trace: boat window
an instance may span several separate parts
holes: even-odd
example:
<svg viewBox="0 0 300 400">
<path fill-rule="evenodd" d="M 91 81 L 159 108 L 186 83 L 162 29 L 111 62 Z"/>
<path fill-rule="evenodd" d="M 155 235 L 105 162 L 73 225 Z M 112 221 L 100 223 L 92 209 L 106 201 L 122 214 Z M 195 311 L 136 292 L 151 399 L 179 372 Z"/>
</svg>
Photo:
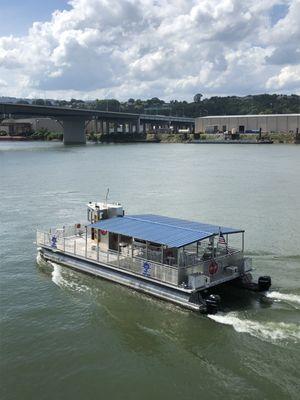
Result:
<svg viewBox="0 0 300 400">
<path fill-rule="evenodd" d="M 109 232 L 109 249 L 112 250 L 118 251 L 118 234 L 111 232 Z"/>
<path fill-rule="evenodd" d="M 144 240 L 139 239 L 135 238 L 134 241 L 134 242 L 138 244 L 139 243 L 147 244 L 146 243 L 146 241 Z"/>
</svg>

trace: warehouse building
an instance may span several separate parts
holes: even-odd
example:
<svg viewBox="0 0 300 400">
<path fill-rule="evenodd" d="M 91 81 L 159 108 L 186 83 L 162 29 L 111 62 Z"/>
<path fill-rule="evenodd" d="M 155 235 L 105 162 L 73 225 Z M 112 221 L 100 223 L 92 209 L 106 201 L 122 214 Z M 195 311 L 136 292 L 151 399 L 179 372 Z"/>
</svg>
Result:
<svg viewBox="0 0 300 400">
<path fill-rule="evenodd" d="M 30 133 L 34 132 L 40 129 L 46 129 L 52 132 L 62 133 L 63 129 L 62 125 L 59 121 L 49 118 L 36 118 L 14 119 L 5 119 L 0 122 L 0 130 L 5 132 L 11 136 L 19 136 L 17 135 L 25 136 Z"/>
<path fill-rule="evenodd" d="M 257 114 L 259 115 L 236 115 L 212 116 L 198 117 L 195 121 L 195 133 L 204 133 L 233 132 L 231 131 L 242 133 L 256 133 L 260 131 L 264 133 L 293 133 L 300 132 L 300 114 L 271 114 L 263 115 Z"/>
</svg>

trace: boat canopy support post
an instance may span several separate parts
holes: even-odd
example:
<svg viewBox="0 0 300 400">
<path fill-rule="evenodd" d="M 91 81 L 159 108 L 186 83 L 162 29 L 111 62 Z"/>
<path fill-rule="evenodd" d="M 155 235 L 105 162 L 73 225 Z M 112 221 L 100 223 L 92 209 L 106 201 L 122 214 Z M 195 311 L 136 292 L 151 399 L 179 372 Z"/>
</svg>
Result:
<svg viewBox="0 0 300 400">
<path fill-rule="evenodd" d="M 119 267 L 120 265 L 120 234 L 118 234 L 117 237 L 117 261 Z"/>
<path fill-rule="evenodd" d="M 87 229 L 88 229 L 86 225 L 85 230 L 85 258 L 87 258 L 87 238 L 88 234 L 87 233 Z"/>
<path fill-rule="evenodd" d="M 98 228 L 97 231 L 97 260 L 99 263 L 99 233 L 100 233 Z"/>
<path fill-rule="evenodd" d="M 242 232 L 242 250 L 244 253 L 244 232 Z"/>
<path fill-rule="evenodd" d="M 178 268 L 177 275 L 177 285 L 181 284 L 180 283 L 181 276 L 181 272 L 180 257 L 182 252 L 184 252 L 184 247 L 182 247 L 177 249 L 177 270 Z"/>
</svg>

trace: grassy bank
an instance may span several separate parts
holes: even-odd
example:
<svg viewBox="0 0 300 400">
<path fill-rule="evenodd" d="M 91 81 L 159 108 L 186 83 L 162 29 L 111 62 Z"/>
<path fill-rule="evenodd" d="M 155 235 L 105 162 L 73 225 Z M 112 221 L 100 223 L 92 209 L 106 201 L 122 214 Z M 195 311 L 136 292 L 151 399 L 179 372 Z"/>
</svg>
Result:
<svg viewBox="0 0 300 400">
<path fill-rule="evenodd" d="M 290 144 L 295 142 L 295 134 L 293 133 L 264 133 L 261 135 L 261 139 L 266 140 L 271 140 L 275 143 L 286 143 Z M 189 136 L 194 138 L 191 140 L 195 139 L 199 140 L 208 141 L 224 140 L 224 138 L 223 134 L 206 134 L 200 133 L 202 134 L 191 135 Z M 257 134 L 239 134 L 240 140 L 251 140 L 255 141 L 259 140 L 259 135 Z"/>
</svg>

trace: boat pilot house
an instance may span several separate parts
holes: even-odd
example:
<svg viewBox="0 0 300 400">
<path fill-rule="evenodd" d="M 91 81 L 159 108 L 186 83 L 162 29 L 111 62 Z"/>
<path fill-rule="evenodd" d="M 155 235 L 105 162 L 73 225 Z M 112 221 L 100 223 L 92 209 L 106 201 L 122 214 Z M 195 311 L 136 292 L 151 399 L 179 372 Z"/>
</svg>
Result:
<svg viewBox="0 0 300 400">
<path fill-rule="evenodd" d="M 251 273 L 251 259 L 244 257 L 244 230 L 219 226 L 150 214 L 134 215 L 125 215 L 123 208 L 119 203 L 102 203 L 92 202 L 88 204 L 87 214 L 88 224 L 77 224 L 67 227 L 55 228 L 45 232 L 37 231 L 37 243 L 39 247 L 39 254 L 43 260 L 54 262 L 113 281 L 195 310 L 207 309 L 208 299 L 204 307 L 201 293 L 212 287 L 226 282 L 236 280 L 254 288 Z M 259 290 L 267 290 L 271 284 L 269 277 L 261 277 L 258 284 Z"/>
</svg>

